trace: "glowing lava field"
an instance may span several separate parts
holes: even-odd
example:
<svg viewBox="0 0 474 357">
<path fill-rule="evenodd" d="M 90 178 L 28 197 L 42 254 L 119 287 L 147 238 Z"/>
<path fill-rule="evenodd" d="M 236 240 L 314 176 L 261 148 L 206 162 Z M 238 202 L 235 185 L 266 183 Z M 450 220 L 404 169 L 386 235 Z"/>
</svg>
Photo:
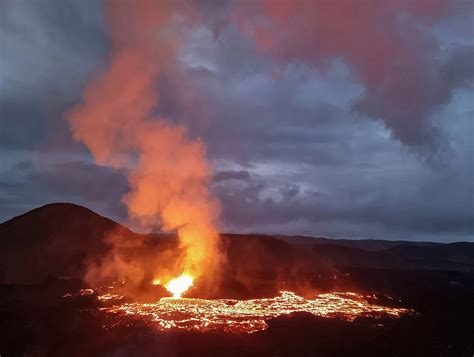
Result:
<svg viewBox="0 0 474 357">
<path fill-rule="evenodd" d="M 232 333 L 249 333 L 264 330 L 268 327 L 266 320 L 285 314 L 300 312 L 306 312 L 318 316 L 341 319 L 351 321 L 360 316 L 377 318 L 382 317 L 398 317 L 402 314 L 407 313 L 407 309 L 382 306 L 368 302 L 364 296 L 353 293 L 340 293 L 342 292 L 320 294 L 311 299 L 307 299 L 288 291 L 283 291 L 277 296 L 272 298 L 252 299 L 247 300 L 219 299 L 211 300 L 188 298 L 161 298 L 157 303 L 140 303 L 136 302 L 118 303 L 109 307 L 104 307 L 100 310 L 117 315 L 117 323 L 140 320 L 161 331 L 173 330 L 200 331 L 220 331 Z M 99 300 L 121 299 L 113 295 L 99 296 Z"/>
</svg>

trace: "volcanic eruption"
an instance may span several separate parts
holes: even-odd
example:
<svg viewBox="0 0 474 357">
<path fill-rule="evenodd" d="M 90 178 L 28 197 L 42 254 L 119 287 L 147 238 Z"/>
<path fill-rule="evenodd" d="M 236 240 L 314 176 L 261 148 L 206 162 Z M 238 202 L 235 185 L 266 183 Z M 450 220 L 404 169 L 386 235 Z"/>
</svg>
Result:
<svg viewBox="0 0 474 357">
<path fill-rule="evenodd" d="M 135 262 L 121 256 L 119 247 L 141 243 L 124 242 L 112 232 L 105 239 L 112 247 L 111 252 L 99 262 L 90 264 L 85 280 L 93 286 L 99 286 L 102 280 L 140 284 L 160 285 L 166 288 L 173 297 L 163 297 L 156 303 L 123 300 L 115 289 L 99 288 L 98 299 L 108 304 L 101 310 L 130 318 L 139 318 L 162 329 L 178 329 L 204 331 L 216 329 L 232 332 L 252 332 L 265 329 L 267 319 L 290 313 L 303 311 L 322 316 L 335 316 L 350 320 L 361 315 L 386 315 L 397 316 L 406 310 L 370 304 L 362 296 L 340 293 L 317 295 L 307 299 L 288 291 L 281 291 L 277 297 L 246 300 L 220 299 L 210 300 L 181 298 L 196 281 L 204 277 L 208 288 L 218 284 L 212 284 L 224 259 L 217 229 L 219 205 L 208 188 L 212 170 L 206 159 L 205 145 L 199 140 L 190 138 L 185 128 L 155 114 L 159 100 L 155 86 L 161 71 L 175 59 L 181 43 L 179 21 L 190 21 L 189 8 L 180 3 L 139 1 L 133 3 L 107 2 L 107 22 L 111 37 L 111 53 L 106 70 L 89 82 L 85 89 L 83 102 L 66 113 L 75 138 L 89 148 L 96 163 L 127 173 L 130 190 L 122 199 L 127 207 L 130 220 L 142 228 L 151 229 L 158 227 L 166 231 L 177 232 L 179 241 L 173 260 L 167 259 L 168 265 L 152 272 L 152 276 Z"/>
<path fill-rule="evenodd" d="M 218 267 L 223 259 L 216 227 L 219 213 L 219 204 L 207 188 L 211 175 L 211 169 L 205 157 L 205 145 L 198 139 L 190 139 L 185 128 L 155 115 L 158 100 L 155 85 L 161 70 L 174 60 L 181 43 L 179 22 L 191 16 L 181 16 L 191 10 L 181 3 L 141 1 L 132 2 L 110 2 L 106 5 L 106 18 L 111 38 L 111 53 L 106 70 L 92 79 L 85 88 L 83 102 L 66 113 L 65 117 L 69 122 L 76 140 L 85 144 L 91 152 L 96 163 L 127 173 L 130 190 L 122 199 L 127 207 L 130 220 L 144 229 L 160 228 L 166 231 L 178 231 L 180 252 L 170 267 L 153 273 L 155 281 L 159 281 L 175 295 L 181 295 L 194 281 L 206 272 L 207 279 L 215 279 Z M 92 283 L 104 278 L 141 282 L 147 273 L 126 262 L 120 257 L 110 257 L 97 264 L 92 264 L 85 279 Z M 113 243 L 115 238 L 109 236 L 108 241 Z"/>
<path fill-rule="evenodd" d="M 303 0 L 60 0 L 28 1 L 0 0 L 0 93 L 0 356 L 474 356 L 474 186 L 472 124 L 474 109 L 474 1 L 458 0 L 313 1 Z"/>
</svg>

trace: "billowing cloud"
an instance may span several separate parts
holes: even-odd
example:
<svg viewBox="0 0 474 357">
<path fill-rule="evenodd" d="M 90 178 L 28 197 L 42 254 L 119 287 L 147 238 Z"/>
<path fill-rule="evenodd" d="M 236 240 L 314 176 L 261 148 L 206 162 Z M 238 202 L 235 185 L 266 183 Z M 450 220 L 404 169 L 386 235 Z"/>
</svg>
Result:
<svg viewBox="0 0 474 357">
<path fill-rule="evenodd" d="M 378 120 L 382 120 L 396 138 L 410 145 L 420 145 L 437 140 L 437 129 L 429 119 L 433 112 L 449 102 L 454 88 L 471 87 L 474 79 L 472 67 L 473 57 L 472 48 L 462 50 L 446 48 L 442 50 L 437 38 L 429 32 L 432 26 L 443 19 L 473 11 L 473 3 L 460 1 L 431 1 L 427 2 L 405 1 L 372 1 L 356 2 L 342 1 L 335 3 L 319 1 L 263 1 L 237 3 L 235 16 L 240 27 L 254 37 L 261 51 L 266 52 L 283 65 L 294 62 L 300 62 L 325 69 L 332 60 L 338 58 L 349 66 L 356 80 L 364 85 L 364 92 L 353 104 L 354 110 Z"/>
<path fill-rule="evenodd" d="M 190 22 L 177 18 L 182 36 L 177 56 L 162 66 L 155 84 L 158 103 L 154 114 L 172 124 L 186 127 L 190 138 L 200 137 L 207 146 L 207 155 L 214 168 L 212 190 L 221 200 L 223 230 L 241 232 L 299 233 L 343 237 L 426 239 L 445 241 L 474 239 L 474 198 L 472 120 L 474 113 L 472 4 L 464 1 L 314 2 L 255 1 L 251 2 L 198 2 Z M 2 57 L 0 87 L 1 119 L 0 214 L 5 219 L 42 203 L 58 200 L 71 200 L 99 210 L 103 214 L 125 219 L 125 210 L 119 198 L 128 189 L 122 173 L 94 166 L 86 149 L 75 143 L 60 113 L 81 100 L 81 91 L 89 78 L 106 67 L 111 41 L 103 16 L 103 4 L 99 1 L 50 1 L 56 6 L 40 6 L 33 2 L 1 2 L 0 40 L 8 49 Z M 92 182 L 109 182 L 102 202 L 89 193 Z"/>
</svg>

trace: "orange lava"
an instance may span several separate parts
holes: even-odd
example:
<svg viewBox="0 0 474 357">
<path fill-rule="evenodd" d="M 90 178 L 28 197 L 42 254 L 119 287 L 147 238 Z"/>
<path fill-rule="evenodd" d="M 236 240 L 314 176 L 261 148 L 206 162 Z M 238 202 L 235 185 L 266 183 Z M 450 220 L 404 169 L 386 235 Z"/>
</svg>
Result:
<svg viewBox="0 0 474 357">
<path fill-rule="evenodd" d="M 128 323 L 132 319 L 137 319 L 161 331 L 219 331 L 231 333 L 251 333 L 264 330 L 268 327 L 266 320 L 286 314 L 297 312 L 305 312 L 324 317 L 337 318 L 352 321 L 357 317 L 364 316 L 377 318 L 386 317 L 398 317 L 410 310 L 401 308 L 387 307 L 370 303 L 361 294 L 336 292 L 316 295 L 313 299 L 307 299 L 288 291 L 282 291 L 278 297 L 246 300 L 223 299 L 209 300 L 185 298 L 163 298 L 155 303 L 118 303 L 112 306 L 100 308 L 101 310 L 115 315 L 119 322 L 123 321 Z M 99 300 L 109 300 L 111 296 L 103 297 L 99 296 Z"/>
</svg>

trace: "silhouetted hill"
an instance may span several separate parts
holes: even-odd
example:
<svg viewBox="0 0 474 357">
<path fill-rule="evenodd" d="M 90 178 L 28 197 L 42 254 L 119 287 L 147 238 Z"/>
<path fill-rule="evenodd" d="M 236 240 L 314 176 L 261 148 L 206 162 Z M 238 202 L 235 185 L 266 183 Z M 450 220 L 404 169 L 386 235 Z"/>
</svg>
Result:
<svg viewBox="0 0 474 357">
<path fill-rule="evenodd" d="M 327 261 L 328 264 L 332 264 L 341 267 L 353 267 L 376 268 L 405 269 L 410 268 L 413 266 L 404 259 L 395 255 L 382 252 L 367 251 L 362 249 L 343 246 L 340 246 L 336 244 L 319 244 L 310 246 L 315 258 L 322 262 Z"/>
<path fill-rule="evenodd" d="M 45 276 L 76 276 L 81 273 L 83 261 L 89 256 L 96 256 L 102 254 L 108 249 L 103 240 L 105 233 L 113 231 L 117 234 L 132 237 L 136 234 L 108 218 L 103 217 L 88 209 L 77 205 L 66 203 L 55 203 L 40 207 L 0 224 L 0 281 L 9 282 L 33 282 L 43 280 Z"/>
<path fill-rule="evenodd" d="M 472 270 L 474 263 L 474 244 L 466 242 L 456 242 L 458 243 L 442 244 L 422 247 L 404 244 L 396 246 L 392 248 L 382 251 L 385 253 L 403 258 L 408 261 L 414 262 L 419 266 L 426 268 L 453 266 L 457 266 L 461 270 Z"/>
</svg>

